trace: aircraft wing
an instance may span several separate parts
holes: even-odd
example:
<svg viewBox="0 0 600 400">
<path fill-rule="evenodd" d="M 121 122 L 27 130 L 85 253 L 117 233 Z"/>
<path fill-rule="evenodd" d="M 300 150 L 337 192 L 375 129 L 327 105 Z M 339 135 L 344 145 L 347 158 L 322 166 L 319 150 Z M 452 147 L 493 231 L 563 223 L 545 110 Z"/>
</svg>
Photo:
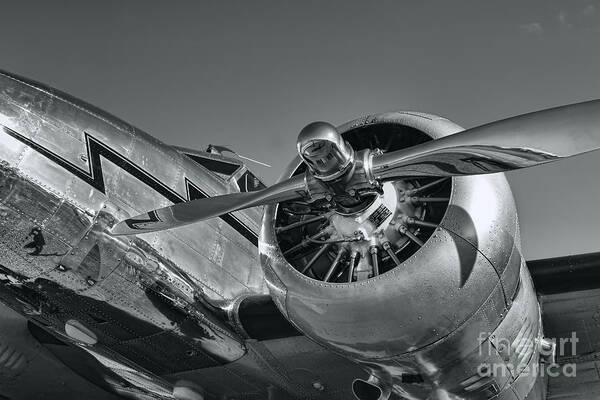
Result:
<svg viewBox="0 0 600 400">
<path fill-rule="evenodd" d="M 577 400 L 600 398 L 600 252 L 532 261 L 527 263 L 532 274 L 542 308 L 542 318 L 545 336 L 556 340 L 556 368 L 548 370 L 548 400 Z"/>
<path fill-rule="evenodd" d="M 365 372 L 355 364 L 340 356 L 334 354 L 297 333 L 292 332 L 278 314 L 272 302 L 261 301 L 248 307 L 242 318 L 253 319 L 247 328 L 259 330 L 267 324 L 275 335 L 248 342 L 248 356 L 239 361 L 219 366 L 174 373 L 163 377 L 175 382 L 186 382 L 203 387 L 211 393 L 222 393 L 233 398 L 263 399 L 268 397 L 284 400 L 303 398 L 325 398 L 341 400 L 352 398 L 351 383 L 355 377 L 367 378 Z M 36 398 L 41 395 L 48 400 L 61 400 L 65 398 L 83 398 L 93 400 L 116 400 L 125 398 L 152 399 L 158 398 L 142 394 L 121 380 L 123 376 L 127 377 L 126 368 L 115 375 L 110 368 L 120 368 L 116 363 L 101 365 L 98 360 L 80 348 L 48 333 L 45 329 L 31 322 L 0 302 L 0 400 L 15 400 Z M 108 389 L 119 390 L 121 395 L 109 393 Z M 140 377 L 135 374 L 128 374 L 133 380 Z M 107 386 L 106 380 L 113 382 L 113 387 Z M 172 398 L 168 392 L 163 398 Z"/>
<path fill-rule="evenodd" d="M 85 378 L 85 365 L 80 362 L 68 366 L 51 351 L 60 352 L 66 356 L 75 354 L 72 348 L 47 335 L 47 339 L 44 345 L 30 333 L 30 326 L 25 318 L 0 302 L 0 400 L 23 399 L 35 399 L 41 394 L 48 400 L 62 400 L 66 397 L 96 400 L 118 400 L 120 397 L 106 391 Z M 79 367 L 79 374 L 73 371 Z M 70 360 L 77 361 L 72 356 Z"/>
</svg>

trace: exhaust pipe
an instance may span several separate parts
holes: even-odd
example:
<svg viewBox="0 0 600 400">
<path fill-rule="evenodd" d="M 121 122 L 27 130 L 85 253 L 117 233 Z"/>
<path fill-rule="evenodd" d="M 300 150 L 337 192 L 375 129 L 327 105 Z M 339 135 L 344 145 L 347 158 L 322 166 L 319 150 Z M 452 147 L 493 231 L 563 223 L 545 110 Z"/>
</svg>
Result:
<svg viewBox="0 0 600 400">
<path fill-rule="evenodd" d="M 367 381 L 359 378 L 355 379 L 352 384 L 352 391 L 357 400 L 388 400 L 391 394 L 391 386 L 383 382 L 381 378 L 371 373 Z"/>
</svg>

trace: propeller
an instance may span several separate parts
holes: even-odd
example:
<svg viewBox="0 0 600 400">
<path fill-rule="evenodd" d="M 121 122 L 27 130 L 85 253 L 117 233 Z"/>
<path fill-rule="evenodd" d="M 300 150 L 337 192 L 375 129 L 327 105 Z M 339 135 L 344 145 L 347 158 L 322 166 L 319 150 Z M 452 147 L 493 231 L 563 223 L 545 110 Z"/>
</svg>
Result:
<svg viewBox="0 0 600 400">
<path fill-rule="evenodd" d="M 272 203 L 276 203 L 303 197 L 306 188 L 304 175 L 298 175 L 259 191 L 229 194 L 199 199 L 187 202 L 179 203 L 133 217 L 120 222 L 113 227 L 111 234 L 115 236 L 136 234 L 153 232 L 183 226 L 195 222 L 215 217 L 239 210 Z"/>
<path fill-rule="evenodd" d="M 231 194 L 181 203 L 150 212 L 118 223 L 112 230 L 113 235 L 133 234 L 168 229 L 222 215 L 237 210 L 295 199 L 315 200 L 309 189 L 315 182 L 330 189 L 332 194 L 339 194 L 340 181 L 346 190 L 370 187 L 375 188 L 384 181 L 401 179 L 407 177 L 444 177 L 496 173 L 529 167 L 600 149 L 600 100 L 596 100 L 554 108 L 513 117 L 462 131 L 452 135 L 404 149 L 382 154 L 370 150 L 355 152 L 331 124 L 320 122 L 312 123 L 303 129 L 298 138 L 298 152 L 308 167 L 306 174 L 298 175 L 257 192 Z"/>
<path fill-rule="evenodd" d="M 454 176 L 484 174 L 509 171 L 529 167 L 588 152 L 600 148 L 600 99 L 540 111 L 509 118 L 466 130 L 461 132 L 419 145 L 374 157 L 372 163 L 373 178 L 379 180 L 392 180 L 408 176 Z"/>
</svg>

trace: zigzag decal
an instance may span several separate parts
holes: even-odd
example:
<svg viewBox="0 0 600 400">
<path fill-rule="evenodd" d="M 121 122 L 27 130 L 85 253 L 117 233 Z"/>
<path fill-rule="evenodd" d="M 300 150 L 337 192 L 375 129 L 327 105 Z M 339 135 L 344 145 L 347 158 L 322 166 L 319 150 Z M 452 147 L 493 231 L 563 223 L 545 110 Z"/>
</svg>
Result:
<svg viewBox="0 0 600 400">
<path fill-rule="evenodd" d="M 173 203 L 178 203 L 186 201 L 210 197 L 196 185 L 185 177 L 187 199 L 182 196 L 139 167 L 84 131 L 89 166 L 88 170 L 83 169 L 15 131 L 2 125 L 3 132 L 28 146 L 79 178 L 102 193 L 106 194 L 101 161 L 101 156 L 126 171 L 139 180 L 147 185 Z M 257 234 L 231 213 L 220 217 L 253 244 L 258 247 L 258 239 Z"/>
</svg>

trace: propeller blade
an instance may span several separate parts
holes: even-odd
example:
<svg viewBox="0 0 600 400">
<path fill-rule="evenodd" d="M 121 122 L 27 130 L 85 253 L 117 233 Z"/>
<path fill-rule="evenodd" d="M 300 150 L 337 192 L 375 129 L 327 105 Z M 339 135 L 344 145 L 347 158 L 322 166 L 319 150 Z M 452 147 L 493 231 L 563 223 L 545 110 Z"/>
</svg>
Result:
<svg viewBox="0 0 600 400">
<path fill-rule="evenodd" d="M 124 235 L 129 235 L 159 231 L 182 226 L 222 215 L 228 213 L 248 208 L 300 198 L 307 192 L 304 175 L 298 175 L 259 191 L 229 194 L 190 201 L 176 204 L 149 212 L 121 221 L 113 227 L 111 234 L 115 236 Z"/>
<path fill-rule="evenodd" d="M 408 176 L 454 176 L 484 174 L 509 171 L 529 167 L 600 149 L 600 99 L 540 111 L 513 117 L 466 130 L 452 135 L 401 150 L 374 156 L 372 160 L 372 176 L 378 180 L 393 180 Z"/>
</svg>

